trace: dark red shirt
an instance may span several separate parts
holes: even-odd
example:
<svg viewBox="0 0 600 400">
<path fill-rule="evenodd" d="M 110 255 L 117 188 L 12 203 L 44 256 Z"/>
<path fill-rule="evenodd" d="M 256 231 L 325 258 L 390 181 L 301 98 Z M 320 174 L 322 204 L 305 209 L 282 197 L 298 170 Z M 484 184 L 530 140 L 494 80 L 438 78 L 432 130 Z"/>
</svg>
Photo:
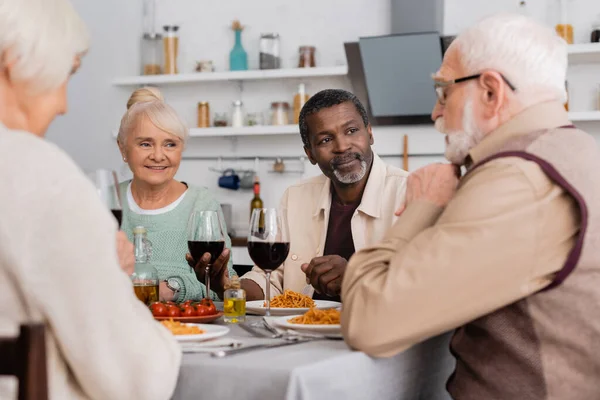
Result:
<svg viewBox="0 0 600 400">
<path fill-rule="evenodd" d="M 332 195 L 332 200 L 326 239 L 323 255 L 338 255 L 347 260 L 355 253 L 354 245 L 351 227 L 351 221 L 355 211 L 360 204 L 360 201 L 356 203 L 345 205 L 341 204 L 333 192 Z M 313 298 L 317 300 L 325 300 L 340 301 L 340 296 L 330 297 L 326 295 L 315 292 Z"/>
</svg>

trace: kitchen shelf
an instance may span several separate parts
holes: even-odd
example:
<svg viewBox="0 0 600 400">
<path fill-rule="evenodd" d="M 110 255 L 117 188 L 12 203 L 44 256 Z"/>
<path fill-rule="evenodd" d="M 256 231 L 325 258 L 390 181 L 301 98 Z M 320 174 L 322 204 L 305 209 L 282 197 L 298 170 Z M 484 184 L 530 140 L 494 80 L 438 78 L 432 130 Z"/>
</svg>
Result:
<svg viewBox="0 0 600 400">
<path fill-rule="evenodd" d="M 569 64 L 593 63 L 600 63 L 600 43 L 587 43 L 585 44 L 577 44 L 569 45 L 568 48 Z"/>
<path fill-rule="evenodd" d="M 345 76 L 348 72 L 348 66 L 335 66 L 333 67 L 299 68 L 285 69 L 259 70 L 236 71 L 210 72 L 168 75 L 151 75 L 124 77 L 113 80 L 112 84 L 116 86 L 158 85 L 181 84 L 197 82 L 226 81 L 244 81 L 293 78 L 328 77 L 337 76 Z"/>
<path fill-rule="evenodd" d="M 258 126 L 246 126 L 237 128 L 231 127 L 220 127 L 198 128 L 194 128 L 190 129 L 190 137 L 222 137 L 245 136 L 276 135 L 286 135 L 299 134 L 299 129 L 298 125 L 265 126 L 256 125 Z"/>
<path fill-rule="evenodd" d="M 569 119 L 573 121 L 600 121 L 600 111 L 581 111 L 577 112 L 569 112 Z"/>
</svg>

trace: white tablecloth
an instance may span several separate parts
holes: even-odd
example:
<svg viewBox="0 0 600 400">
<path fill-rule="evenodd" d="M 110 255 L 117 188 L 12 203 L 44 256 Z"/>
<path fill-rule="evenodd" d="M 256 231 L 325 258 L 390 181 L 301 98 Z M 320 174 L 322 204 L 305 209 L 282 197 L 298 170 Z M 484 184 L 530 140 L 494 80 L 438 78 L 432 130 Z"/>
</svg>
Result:
<svg viewBox="0 0 600 400">
<path fill-rule="evenodd" d="M 444 334 L 420 344 L 394 357 L 386 359 L 373 359 L 362 353 L 351 351 L 343 341 L 317 341 L 267 350 L 260 350 L 219 359 L 200 353 L 184 354 L 183 361 L 174 399 L 212 399 L 261 400 L 279 399 L 294 400 L 332 400 L 336 399 L 413 400 L 451 400 L 445 389 L 445 384 L 453 369 L 455 362 L 448 349 L 450 334 Z M 248 344 L 265 340 L 254 338 L 235 325 L 231 325 L 230 335 Z"/>
</svg>

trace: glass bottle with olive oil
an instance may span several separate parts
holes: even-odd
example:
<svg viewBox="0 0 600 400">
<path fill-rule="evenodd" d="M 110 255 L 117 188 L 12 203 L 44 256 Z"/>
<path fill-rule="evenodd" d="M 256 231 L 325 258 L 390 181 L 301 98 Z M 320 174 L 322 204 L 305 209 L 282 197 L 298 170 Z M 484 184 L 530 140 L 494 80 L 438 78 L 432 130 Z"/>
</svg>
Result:
<svg viewBox="0 0 600 400">
<path fill-rule="evenodd" d="M 246 319 L 246 295 L 245 290 L 241 288 L 241 284 L 238 277 L 234 276 L 231 280 L 224 293 L 224 321 L 228 323 L 243 323 Z"/>
</svg>

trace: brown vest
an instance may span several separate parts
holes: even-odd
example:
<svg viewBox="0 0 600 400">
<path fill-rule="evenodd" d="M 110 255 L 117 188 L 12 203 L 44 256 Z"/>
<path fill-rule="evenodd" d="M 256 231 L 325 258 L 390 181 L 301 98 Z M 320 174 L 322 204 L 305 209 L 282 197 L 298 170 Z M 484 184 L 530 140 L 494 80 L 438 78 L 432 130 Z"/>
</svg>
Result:
<svg viewBox="0 0 600 400">
<path fill-rule="evenodd" d="M 456 331 L 451 343 L 451 350 L 457 360 L 456 369 L 446 386 L 455 400 L 589 400 L 600 399 L 600 156 L 597 143 L 591 136 L 573 127 L 562 127 L 553 130 L 537 131 L 508 141 L 499 152 L 473 166 L 466 175 L 489 161 L 503 157 L 520 157 L 537 163 L 547 176 L 574 198 L 580 212 L 580 231 L 563 267 L 557 274 L 552 284 L 544 290 L 469 323 Z"/>
</svg>

